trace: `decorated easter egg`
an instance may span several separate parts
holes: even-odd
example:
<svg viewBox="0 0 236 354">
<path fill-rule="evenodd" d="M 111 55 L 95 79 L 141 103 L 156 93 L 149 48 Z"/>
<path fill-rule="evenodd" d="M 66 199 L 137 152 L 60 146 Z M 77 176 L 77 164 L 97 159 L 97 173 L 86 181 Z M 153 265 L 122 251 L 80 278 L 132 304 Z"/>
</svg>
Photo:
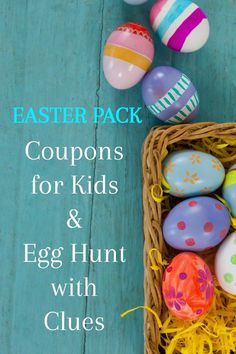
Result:
<svg viewBox="0 0 236 354">
<path fill-rule="evenodd" d="M 208 197 L 198 197 L 185 200 L 178 204 L 170 211 L 165 220 L 163 226 L 163 235 L 166 242 L 175 249 L 195 251 L 201 251 L 209 249 L 219 244 L 225 237 L 227 235 L 230 228 L 231 220 L 228 210 L 222 203 L 215 199 Z"/>
<path fill-rule="evenodd" d="M 215 157 L 209 154 L 193 150 L 184 150 L 176 152 L 170 153 L 163 163 L 163 174 L 170 187 L 170 194 L 179 197 L 189 197 L 199 195 L 206 195 L 218 189 L 223 183 L 225 176 L 225 171 L 221 162 Z M 236 196 L 236 189 L 235 191 L 235 198 Z"/>
<path fill-rule="evenodd" d="M 131 5 L 139 5 L 144 3 L 148 1 L 149 0 L 124 0 L 125 2 Z"/>
<path fill-rule="evenodd" d="M 209 22 L 205 14 L 199 6 L 192 2 L 187 0 L 159 0 L 152 8 L 150 15 L 150 19 L 153 29 L 160 37 L 164 45 L 176 51 L 185 53 L 197 51 L 199 49 L 204 46 L 208 39 L 210 30 Z"/>
<path fill-rule="evenodd" d="M 227 174 L 226 173 L 226 178 L 223 187 L 223 198 L 226 200 L 230 207 L 232 212 L 233 217 L 236 217 L 236 164 L 234 164 L 229 170 Z"/>
<path fill-rule="evenodd" d="M 215 261 L 215 272 L 220 285 L 227 292 L 231 294 L 236 295 L 236 231 L 226 238 L 219 248 L 216 254 Z"/>
<path fill-rule="evenodd" d="M 214 289 L 213 281 L 210 269 L 204 261 L 194 253 L 188 252 L 184 252 L 177 255 L 172 261 L 166 269 L 164 274 L 162 288 L 163 296 L 167 307 L 173 315 L 183 320 L 196 320 L 210 309 L 213 301 Z"/>
<path fill-rule="evenodd" d="M 103 63 L 104 73 L 107 80 L 112 86 L 118 89 L 127 89 L 137 84 L 143 77 L 148 70 L 152 63 L 154 55 L 154 46 L 153 41 L 147 29 L 141 25 L 133 23 L 126 23 L 112 32 L 105 45 Z"/>
<path fill-rule="evenodd" d="M 167 123 L 178 124 L 184 121 L 187 122 L 194 118 L 197 114 L 199 110 L 199 98 L 196 89 L 187 76 L 175 68 L 166 66 L 157 67 L 147 74 L 142 83 L 142 93 L 143 99 L 149 111 L 162 121 Z"/>
</svg>

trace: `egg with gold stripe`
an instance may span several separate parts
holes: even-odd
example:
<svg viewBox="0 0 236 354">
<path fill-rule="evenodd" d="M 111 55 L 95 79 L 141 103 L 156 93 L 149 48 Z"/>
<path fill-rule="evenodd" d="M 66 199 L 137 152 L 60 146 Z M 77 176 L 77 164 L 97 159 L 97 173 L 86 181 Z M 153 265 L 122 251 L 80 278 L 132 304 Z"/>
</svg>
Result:
<svg viewBox="0 0 236 354">
<path fill-rule="evenodd" d="M 226 178 L 223 187 L 223 198 L 226 200 L 230 207 L 232 212 L 233 217 L 236 217 L 236 164 L 234 164 L 229 170 L 227 174 L 226 173 Z"/>
<path fill-rule="evenodd" d="M 128 89 L 136 85 L 143 77 L 149 69 L 152 63 L 154 56 L 154 44 L 150 34 L 144 26 L 134 23 L 127 23 L 122 25 L 112 32 L 107 41 L 104 49 L 103 66 L 105 76 L 110 85 L 117 89 Z"/>
<path fill-rule="evenodd" d="M 150 19 L 154 32 L 158 34 L 164 45 L 178 52 L 193 52 L 204 46 L 208 39 L 210 31 L 209 21 L 201 8 L 194 3 L 188 0 L 158 0 L 151 10 Z"/>
</svg>

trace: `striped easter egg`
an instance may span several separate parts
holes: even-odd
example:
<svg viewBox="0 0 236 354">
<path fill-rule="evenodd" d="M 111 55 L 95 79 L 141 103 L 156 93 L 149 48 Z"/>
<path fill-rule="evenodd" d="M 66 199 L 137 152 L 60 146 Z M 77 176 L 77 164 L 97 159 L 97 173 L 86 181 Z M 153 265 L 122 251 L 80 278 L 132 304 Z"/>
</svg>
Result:
<svg viewBox="0 0 236 354">
<path fill-rule="evenodd" d="M 208 39 L 210 30 L 209 22 L 205 14 L 199 6 L 188 0 L 160 0 L 151 8 L 150 19 L 154 32 L 158 33 L 163 43 L 168 47 L 176 51 L 185 53 L 197 51 L 199 49 L 204 46 Z"/>
<path fill-rule="evenodd" d="M 166 123 L 177 124 L 190 121 L 196 116 L 199 110 L 199 98 L 196 89 L 187 76 L 175 68 L 166 66 L 157 67 L 148 73 L 144 79 L 142 85 L 142 93 L 143 99 L 149 111 L 162 121 Z"/>
<path fill-rule="evenodd" d="M 121 89 L 127 89 L 137 84 L 143 77 L 148 70 L 152 63 L 154 55 L 154 44 L 149 32 L 144 26 L 134 23 L 126 23 L 119 27 L 114 31 L 112 32 L 107 41 L 104 49 L 103 66 L 105 76 L 107 80 L 114 88 Z"/>
</svg>

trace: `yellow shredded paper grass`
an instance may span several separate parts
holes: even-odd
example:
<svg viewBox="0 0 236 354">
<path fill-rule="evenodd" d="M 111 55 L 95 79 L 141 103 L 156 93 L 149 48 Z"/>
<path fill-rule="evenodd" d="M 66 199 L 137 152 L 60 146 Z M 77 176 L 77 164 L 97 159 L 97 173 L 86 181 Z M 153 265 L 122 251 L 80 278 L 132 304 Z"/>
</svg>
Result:
<svg viewBox="0 0 236 354">
<path fill-rule="evenodd" d="M 145 353 L 149 353 L 184 354 L 232 354 L 236 354 L 236 297 L 227 293 L 220 287 L 214 274 L 214 259 L 216 248 L 200 255 L 210 267 L 213 274 L 215 291 L 214 300 L 211 310 L 197 321 L 183 321 L 173 316 L 166 307 L 162 300 L 162 308 L 151 308 L 148 306 L 140 306 L 127 311 L 120 316 L 123 317 L 135 311 L 142 309 L 150 313 L 156 321 L 159 331 L 155 337 L 158 338 L 159 349 L 148 346 Z M 212 137 L 195 140 L 179 140 L 175 143 L 170 145 L 162 152 L 161 161 L 165 159 L 169 153 L 186 149 L 192 149 L 212 154 L 216 157 L 223 163 L 226 170 L 234 163 L 236 163 L 236 141 L 231 139 L 227 139 Z M 150 187 L 150 194 L 154 202 L 161 204 L 161 208 L 162 214 L 166 214 L 177 202 L 175 198 L 172 197 L 168 194 L 170 189 L 166 180 L 162 177 L 161 185 L 154 185 Z M 171 260 L 175 254 L 174 250 L 164 248 L 164 254 L 157 249 L 153 248 L 147 250 L 149 258 L 151 272 L 162 272 L 165 267 Z M 214 195 L 212 196 L 219 199 L 229 208 L 227 204 L 220 195 Z M 232 224 L 231 231 L 236 228 L 236 219 L 232 219 Z M 150 329 L 152 334 L 154 329 Z"/>
<path fill-rule="evenodd" d="M 215 279 L 215 297 L 211 311 L 207 314 L 201 317 L 198 321 L 192 322 L 180 320 L 174 317 L 167 311 L 163 312 L 162 321 L 162 327 L 160 331 L 161 337 L 161 341 L 160 346 L 164 349 L 166 354 L 173 354 L 177 353 L 190 354 L 216 353 L 225 354 L 236 353 L 236 297 L 226 293 L 220 288 Z"/>
<path fill-rule="evenodd" d="M 162 301 L 162 308 L 151 308 L 147 306 L 140 306 L 125 312 L 120 317 L 124 317 L 132 312 L 142 309 L 149 312 L 155 320 L 160 331 L 158 334 L 159 350 L 156 348 L 157 352 L 169 354 L 236 354 L 236 297 L 227 293 L 220 287 L 214 274 L 214 260 L 216 248 L 200 255 L 210 267 L 213 274 L 215 291 L 214 300 L 211 310 L 196 321 L 183 321 L 173 316 L 168 310 Z M 189 141 L 178 141 L 177 143 L 169 145 L 162 157 L 162 162 L 170 152 L 188 149 L 210 153 L 216 157 L 223 163 L 226 170 L 234 163 L 236 163 L 236 141 L 212 137 Z M 162 205 L 162 214 L 167 213 L 177 202 L 175 198 L 168 195 L 170 188 L 162 176 L 162 185 L 153 185 L 150 189 L 150 194 L 153 201 Z M 148 250 L 151 272 L 162 272 L 168 263 L 166 259 L 170 262 L 175 254 L 174 250 L 168 249 L 165 254 L 154 248 Z M 227 203 L 217 194 L 212 196 L 219 199 L 228 207 Z M 236 226 L 236 219 L 232 219 L 232 223 L 231 232 Z M 155 349 L 151 350 L 149 346 L 148 353 L 156 353 Z"/>
</svg>

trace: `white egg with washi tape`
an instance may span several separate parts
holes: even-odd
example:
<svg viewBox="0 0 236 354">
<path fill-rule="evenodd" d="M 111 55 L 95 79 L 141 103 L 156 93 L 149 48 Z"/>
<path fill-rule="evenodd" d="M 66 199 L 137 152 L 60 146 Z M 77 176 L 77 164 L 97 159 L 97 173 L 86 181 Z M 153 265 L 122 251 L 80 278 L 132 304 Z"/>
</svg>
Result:
<svg viewBox="0 0 236 354">
<path fill-rule="evenodd" d="M 164 45 L 175 51 L 188 53 L 196 51 L 203 47 L 209 38 L 210 29 L 209 22 L 206 15 L 200 7 L 194 3 L 188 0 L 160 0 L 151 8 L 150 18 L 151 24 L 155 33 L 157 33 L 161 39 Z"/>
</svg>

